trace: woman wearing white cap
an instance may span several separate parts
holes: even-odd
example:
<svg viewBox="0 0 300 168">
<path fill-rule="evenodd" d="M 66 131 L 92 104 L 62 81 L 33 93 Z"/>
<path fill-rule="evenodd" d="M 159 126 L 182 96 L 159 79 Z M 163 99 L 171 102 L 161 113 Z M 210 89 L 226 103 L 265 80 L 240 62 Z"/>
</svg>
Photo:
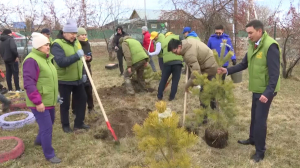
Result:
<svg viewBox="0 0 300 168">
<path fill-rule="evenodd" d="M 54 66 L 51 61 L 53 58 L 53 56 L 49 56 L 50 48 L 50 44 L 49 39 L 40 33 L 33 32 L 32 37 L 32 41 L 33 49 L 25 59 L 23 63 L 23 77 L 24 87 L 26 91 L 26 104 L 32 111 L 34 115 L 39 126 L 39 132 L 37 136 L 34 145 L 41 145 L 44 153 L 45 158 L 52 163 L 59 163 L 62 161 L 55 156 L 54 150 L 52 146 L 52 134 L 53 126 L 55 115 L 55 106 L 59 99 L 58 92 L 58 85 L 57 72 Z"/>
</svg>

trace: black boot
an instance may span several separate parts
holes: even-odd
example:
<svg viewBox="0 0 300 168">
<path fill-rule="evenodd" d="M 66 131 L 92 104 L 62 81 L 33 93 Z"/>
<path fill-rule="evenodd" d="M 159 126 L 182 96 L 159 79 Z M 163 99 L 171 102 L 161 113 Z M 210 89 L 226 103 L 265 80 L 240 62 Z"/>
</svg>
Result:
<svg viewBox="0 0 300 168">
<path fill-rule="evenodd" d="M 264 154 L 261 154 L 255 153 L 251 158 L 253 161 L 257 163 L 258 162 L 264 159 Z"/>
<path fill-rule="evenodd" d="M 64 132 L 66 133 L 70 133 L 73 132 L 71 128 L 69 127 L 71 126 L 64 126 L 62 127 Z"/>
<path fill-rule="evenodd" d="M 249 144 L 254 145 L 254 141 L 253 141 L 249 139 L 245 140 L 238 140 L 238 143 L 240 144 L 247 145 L 251 145 Z"/>
</svg>

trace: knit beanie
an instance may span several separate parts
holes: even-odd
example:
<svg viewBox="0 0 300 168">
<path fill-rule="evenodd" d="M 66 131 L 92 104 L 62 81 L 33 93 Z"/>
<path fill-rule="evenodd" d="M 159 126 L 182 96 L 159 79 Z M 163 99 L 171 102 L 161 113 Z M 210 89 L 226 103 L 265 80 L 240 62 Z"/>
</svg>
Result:
<svg viewBox="0 0 300 168">
<path fill-rule="evenodd" d="M 68 33 L 77 33 L 78 32 L 77 25 L 76 21 L 73 19 L 68 19 L 67 22 L 63 27 L 63 32 Z"/>
<path fill-rule="evenodd" d="M 4 29 L 2 33 L 2 35 L 7 35 L 12 33 L 13 32 L 9 29 Z"/>
<path fill-rule="evenodd" d="M 77 36 L 87 34 L 87 32 L 84 28 L 80 27 L 81 28 L 78 28 Z"/>
<path fill-rule="evenodd" d="M 33 32 L 31 36 L 32 36 L 32 44 L 33 48 L 37 49 L 44 45 L 48 43 L 50 43 L 48 38 L 42 34 L 37 32 Z"/>
<path fill-rule="evenodd" d="M 148 28 L 145 26 L 143 26 L 142 29 L 144 31 L 148 31 Z"/>
</svg>

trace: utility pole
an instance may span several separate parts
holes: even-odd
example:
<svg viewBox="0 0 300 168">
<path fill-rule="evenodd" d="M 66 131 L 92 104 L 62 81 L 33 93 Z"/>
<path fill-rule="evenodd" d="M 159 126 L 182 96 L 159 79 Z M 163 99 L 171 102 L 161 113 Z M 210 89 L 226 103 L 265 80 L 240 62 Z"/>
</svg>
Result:
<svg viewBox="0 0 300 168">
<path fill-rule="evenodd" d="M 146 0 L 144 0 L 144 4 L 145 16 L 145 25 L 147 28 L 147 22 L 146 9 Z"/>
<path fill-rule="evenodd" d="M 84 27 L 87 28 L 87 20 L 86 11 L 86 7 L 85 0 L 82 0 L 82 9 L 84 20 Z"/>
<path fill-rule="evenodd" d="M 238 35 L 237 30 L 237 0 L 234 0 L 234 31 L 233 29 L 234 33 L 234 40 L 235 38 L 234 43 L 234 51 L 236 52 L 237 37 L 237 33 Z"/>
</svg>

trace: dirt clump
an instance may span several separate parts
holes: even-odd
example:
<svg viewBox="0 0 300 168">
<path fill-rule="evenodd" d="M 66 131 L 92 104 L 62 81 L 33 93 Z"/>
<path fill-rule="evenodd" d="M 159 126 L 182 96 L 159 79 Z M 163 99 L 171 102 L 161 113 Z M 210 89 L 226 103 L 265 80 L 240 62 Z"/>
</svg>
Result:
<svg viewBox="0 0 300 168">
<path fill-rule="evenodd" d="M 136 108 L 117 108 L 110 112 L 107 116 L 111 125 L 112 128 L 119 139 L 121 138 L 133 136 L 134 134 L 132 130 L 132 129 L 135 124 L 142 124 L 147 117 L 148 117 L 148 113 L 152 111 L 151 109 L 141 108 L 140 109 Z M 94 125 L 99 128 L 97 129 L 96 130 L 94 136 L 97 139 L 104 139 L 108 138 L 111 139 L 113 138 L 110 132 L 107 128 L 104 118 L 99 118 L 99 119 Z"/>
</svg>

